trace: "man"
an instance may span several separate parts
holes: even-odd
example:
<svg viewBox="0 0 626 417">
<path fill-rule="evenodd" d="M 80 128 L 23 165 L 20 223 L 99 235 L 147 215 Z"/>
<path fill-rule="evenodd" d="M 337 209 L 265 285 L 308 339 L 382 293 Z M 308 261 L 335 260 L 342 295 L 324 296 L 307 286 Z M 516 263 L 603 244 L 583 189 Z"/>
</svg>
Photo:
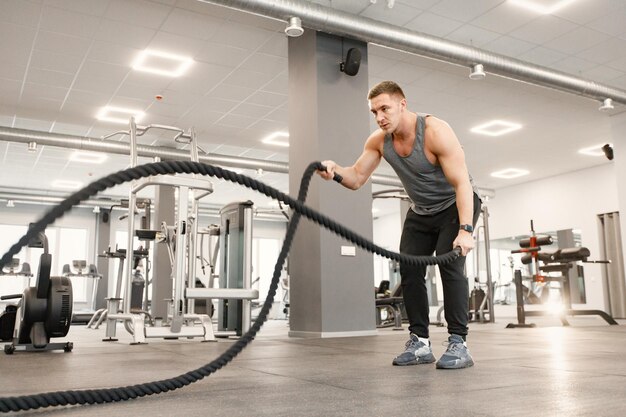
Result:
<svg viewBox="0 0 626 417">
<path fill-rule="evenodd" d="M 341 185 L 356 191 L 366 182 L 383 158 L 394 168 L 412 203 L 403 227 L 399 252 L 414 255 L 444 254 L 459 246 L 462 255 L 450 264 L 439 266 L 443 285 L 445 318 L 448 324 L 448 347 L 435 366 L 442 369 L 457 369 L 473 366 L 473 361 L 466 344 L 469 296 L 467 279 L 464 275 L 465 257 L 474 246 L 472 232 L 480 211 L 481 202 L 467 169 L 463 150 L 454 132 L 446 122 L 429 115 L 416 114 L 408 110 L 406 98 L 400 86 L 391 81 L 384 81 L 373 87 L 368 94 L 369 106 L 380 128 L 373 132 L 366 141 L 362 154 L 351 167 L 341 167 L 333 161 L 324 161 L 327 171 L 317 171 L 324 179 L 331 180 L 336 172 L 343 177 Z M 401 366 L 435 362 L 429 339 L 429 307 L 425 279 L 426 267 L 401 264 L 400 268 L 404 302 L 410 324 L 410 337 L 403 352 L 393 360 L 393 364 Z"/>
</svg>

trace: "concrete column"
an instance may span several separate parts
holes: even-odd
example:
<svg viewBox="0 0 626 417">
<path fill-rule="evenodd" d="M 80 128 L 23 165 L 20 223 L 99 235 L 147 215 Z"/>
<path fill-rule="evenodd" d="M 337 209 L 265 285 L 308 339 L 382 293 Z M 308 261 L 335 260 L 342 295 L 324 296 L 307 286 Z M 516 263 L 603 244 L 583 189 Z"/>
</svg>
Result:
<svg viewBox="0 0 626 417">
<path fill-rule="evenodd" d="M 290 147 L 289 155 L 290 195 L 297 196 L 302 173 L 310 162 L 331 159 L 345 166 L 351 166 L 362 151 L 364 143 L 369 134 L 369 109 L 367 103 L 368 82 L 367 63 L 367 44 L 306 30 L 303 36 L 289 39 L 289 117 Z M 375 313 L 373 263 L 372 255 L 356 247 L 353 256 L 341 256 L 341 250 L 350 251 L 355 245 L 303 218 L 297 233 L 289 258 L 290 288 L 290 335 L 300 337 L 337 337 L 370 335 L 375 334 Z M 367 184 L 357 191 L 351 191 L 332 181 L 326 182 L 315 176 L 312 181 L 307 201 L 310 206 L 371 240 L 373 234 L 371 184 Z M 362 59 L 358 74 L 352 77 L 340 72 L 340 62 L 351 47 L 360 48 Z"/>
<path fill-rule="evenodd" d="M 167 315 L 167 300 L 172 298 L 172 269 L 166 244 L 155 243 L 153 251 L 152 288 L 152 296 L 151 313 L 154 318 L 165 318 Z M 156 186 L 155 197 L 155 213 L 152 226 L 155 230 L 159 230 L 163 221 L 170 225 L 175 225 L 175 209 L 176 205 L 175 194 L 175 188 L 167 186 Z"/>
<path fill-rule="evenodd" d="M 622 242 L 623 259 L 626 259 L 626 113 L 622 113 L 611 116 L 611 124 L 612 140 L 614 151 L 614 165 L 617 188 L 618 201 L 620 217 L 620 223 Z"/>
</svg>

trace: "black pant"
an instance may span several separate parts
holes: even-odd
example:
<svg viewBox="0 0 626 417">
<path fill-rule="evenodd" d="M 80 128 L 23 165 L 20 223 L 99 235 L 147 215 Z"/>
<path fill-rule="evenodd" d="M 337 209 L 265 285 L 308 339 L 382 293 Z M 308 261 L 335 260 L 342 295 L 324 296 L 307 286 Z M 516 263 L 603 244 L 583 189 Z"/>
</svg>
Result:
<svg viewBox="0 0 626 417">
<path fill-rule="evenodd" d="M 416 214 L 413 210 L 409 209 L 404 223 L 399 252 L 414 255 L 432 255 L 435 250 L 437 255 L 445 254 L 453 249 L 452 244 L 459 232 L 458 206 L 454 205 L 434 215 L 424 216 Z M 468 280 L 464 274 L 465 256 L 460 256 L 451 263 L 439 266 L 443 287 L 445 320 L 448 324 L 448 333 L 466 337 L 468 330 L 469 299 Z M 409 321 L 409 330 L 418 337 L 429 338 L 429 307 L 427 290 L 425 282 L 426 266 L 414 266 L 401 264 L 400 269 L 404 303 Z M 481 199 L 474 193 L 474 209 L 473 224 L 475 225 L 481 211 Z"/>
</svg>

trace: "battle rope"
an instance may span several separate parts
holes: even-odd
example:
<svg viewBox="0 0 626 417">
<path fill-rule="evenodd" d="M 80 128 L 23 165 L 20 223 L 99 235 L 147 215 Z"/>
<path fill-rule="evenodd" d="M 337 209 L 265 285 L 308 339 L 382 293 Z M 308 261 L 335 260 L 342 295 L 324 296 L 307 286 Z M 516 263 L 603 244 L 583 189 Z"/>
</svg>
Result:
<svg viewBox="0 0 626 417">
<path fill-rule="evenodd" d="M 289 222 L 283 244 L 276 263 L 268 295 L 258 316 L 248 331 L 219 357 L 199 368 L 169 379 L 123 387 L 74 391 L 62 391 L 14 397 L 0 398 L 0 412 L 4 412 L 37 409 L 42 407 L 83 404 L 96 404 L 121 401 L 175 390 L 200 380 L 217 371 L 234 359 L 254 338 L 266 320 L 274 299 L 282 269 L 291 245 L 299 220 L 302 215 L 354 243 L 364 249 L 382 256 L 412 265 L 423 265 L 446 264 L 460 256 L 458 249 L 437 257 L 404 255 L 383 249 L 318 212 L 304 205 L 311 177 L 317 169 L 326 169 L 318 162 L 311 163 L 302 176 L 299 193 L 297 200 L 263 183 L 241 174 L 203 163 L 190 161 L 163 161 L 139 166 L 116 172 L 91 183 L 67 198 L 49 211 L 38 221 L 31 226 L 28 231 L 0 260 L 0 268 L 4 267 L 30 240 L 77 204 L 108 188 L 137 179 L 157 175 L 181 173 L 208 175 L 240 184 L 285 203 L 293 209 L 294 213 Z"/>
</svg>

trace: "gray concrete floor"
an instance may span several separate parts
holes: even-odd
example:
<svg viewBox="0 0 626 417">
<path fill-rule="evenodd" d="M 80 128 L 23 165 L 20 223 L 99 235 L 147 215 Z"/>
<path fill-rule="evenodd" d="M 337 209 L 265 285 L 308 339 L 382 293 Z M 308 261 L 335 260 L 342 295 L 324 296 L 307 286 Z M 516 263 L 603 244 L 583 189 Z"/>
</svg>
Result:
<svg viewBox="0 0 626 417">
<path fill-rule="evenodd" d="M 496 324 L 471 323 L 468 344 L 477 365 L 463 370 L 436 370 L 434 364 L 395 368 L 391 363 L 393 357 L 402 351 L 409 332 L 380 329 L 377 336 L 348 338 L 306 339 L 289 338 L 287 321 L 270 321 L 251 345 L 231 363 L 213 375 L 187 387 L 167 393 L 124 402 L 92 406 L 56 407 L 19 413 L 15 415 L 86 416 L 459 416 L 625 416 L 626 410 L 626 321 L 611 327 L 597 317 L 572 317 L 570 327 L 563 327 L 556 318 L 530 318 L 539 326 L 531 329 L 505 329 L 506 324 L 515 320 L 512 315 L 497 317 Z M 0 354 L 0 396 L 5 397 L 54 391 L 117 387 L 170 378 L 204 365 L 225 350 L 234 341 L 222 340 L 215 343 L 202 343 L 192 340 L 168 340 L 150 339 L 147 345 L 131 346 L 129 335 L 120 328 L 118 342 L 100 342 L 105 330 L 93 330 L 74 325 L 66 339 L 75 342 L 72 354 L 59 352 Z M 443 328 L 431 327 L 431 338 L 436 357 L 443 353 L 448 332 Z"/>
</svg>

